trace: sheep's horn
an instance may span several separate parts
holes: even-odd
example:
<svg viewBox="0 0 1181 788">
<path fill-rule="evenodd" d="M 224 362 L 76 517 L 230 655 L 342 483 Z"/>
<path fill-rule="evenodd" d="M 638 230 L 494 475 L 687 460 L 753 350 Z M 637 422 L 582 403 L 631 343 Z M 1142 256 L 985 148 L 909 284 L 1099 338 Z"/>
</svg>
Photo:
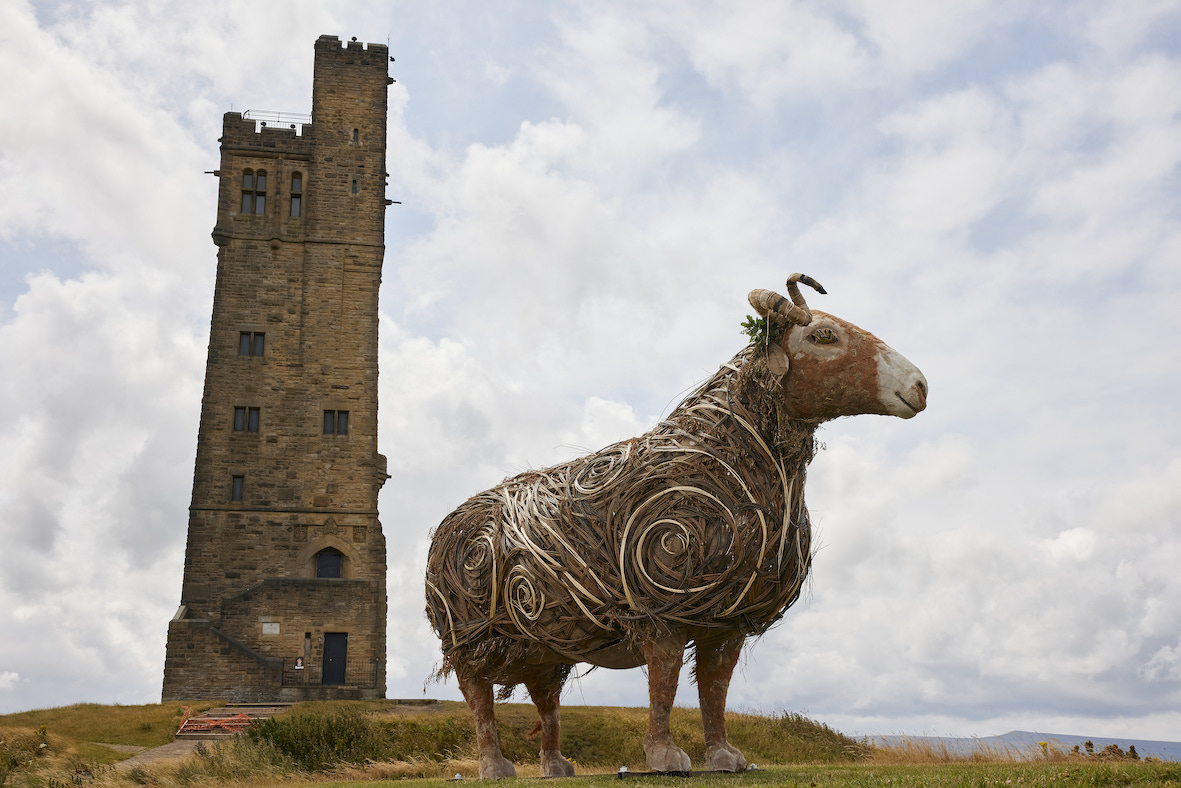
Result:
<svg viewBox="0 0 1181 788">
<path fill-rule="evenodd" d="M 787 280 L 787 286 L 790 292 L 798 295 L 798 289 L 793 283 L 800 282 L 811 287 L 816 290 L 821 294 L 827 294 L 827 292 L 821 284 L 811 277 L 805 274 L 799 273 L 793 273 Z M 803 304 L 793 296 L 793 301 L 799 305 L 803 306 Z"/>
<path fill-rule="evenodd" d="M 820 284 L 807 275 L 796 273 L 787 278 L 787 287 L 791 300 L 772 291 L 760 289 L 752 290 L 748 297 L 750 303 L 764 318 L 775 312 L 793 324 L 805 326 L 811 322 L 812 315 L 798 288 L 797 282 L 802 282 L 823 294 L 827 293 Z"/>
</svg>

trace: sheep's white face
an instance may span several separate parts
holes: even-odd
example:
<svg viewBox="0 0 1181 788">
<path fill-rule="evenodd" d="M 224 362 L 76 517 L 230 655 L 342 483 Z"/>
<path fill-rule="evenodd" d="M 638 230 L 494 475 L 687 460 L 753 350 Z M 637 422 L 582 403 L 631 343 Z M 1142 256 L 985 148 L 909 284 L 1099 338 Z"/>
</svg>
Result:
<svg viewBox="0 0 1181 788">
<path fill-rule="evenodd" d="M 813 321 L 807 326 L 792 325 L 780 342 L 790 361 L 784 385 L 790 412 L 797 418 L 823 420 L 859 414 L 879 414 L 910 418 L 925 409 L 928 388 L 926 378 L 910 361 L 872 334 L 848 322 L 822 312 L 812 311 Z"/>
</svg>

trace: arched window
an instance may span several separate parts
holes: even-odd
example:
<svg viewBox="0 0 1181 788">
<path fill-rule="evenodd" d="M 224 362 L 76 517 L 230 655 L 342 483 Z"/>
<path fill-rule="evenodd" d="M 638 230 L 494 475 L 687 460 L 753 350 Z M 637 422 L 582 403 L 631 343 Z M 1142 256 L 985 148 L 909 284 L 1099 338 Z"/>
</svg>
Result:
<svg viewBox="0 0 1181 788">
<path fill-rule="evenodd" d="M 241 213 L 246 214 L 265 214 L 266 187 L 267 173 L 263 170 L 256 171 L 249 169 L 243 171 Z"/>
<path fill-rule="evenodd" d="M 290 214 L 293 218 L 301 216 L 302 190 L 302 173 L 294 172 L 291 177 L 290 200 Z"/>
<path fill-rule="evenodd" d="M 338 578 L 342 577 L 343 561 L 344 557 L 342 553 L 332 548 L 326 548 L 315 555 L 316 578 Z"/>
</svg>

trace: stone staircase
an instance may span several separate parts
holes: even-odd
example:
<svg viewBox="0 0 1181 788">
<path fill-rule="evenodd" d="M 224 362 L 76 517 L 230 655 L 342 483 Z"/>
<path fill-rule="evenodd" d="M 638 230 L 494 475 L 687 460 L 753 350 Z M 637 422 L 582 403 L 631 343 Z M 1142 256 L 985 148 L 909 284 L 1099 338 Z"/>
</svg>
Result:
<svg viewBox="0 0 1181 788">
<path fill-rule="evenodd" d="M 175 736 L 176 739 L 218 740 L 233 737 L 253 725 L 256 721 L 269 718 L 287 710 L 291 704 L 274 703 L 270 704 L 254 704 L 242 703 L 213 708 L 199 714 L 187 715 Z"/>
</svg>

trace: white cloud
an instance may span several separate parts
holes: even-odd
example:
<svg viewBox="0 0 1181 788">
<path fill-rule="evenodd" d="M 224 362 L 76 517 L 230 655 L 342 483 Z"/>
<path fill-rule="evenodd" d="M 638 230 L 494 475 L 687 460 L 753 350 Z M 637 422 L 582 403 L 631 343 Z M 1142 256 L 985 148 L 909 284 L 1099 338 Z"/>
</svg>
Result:
<svg viewBox="0 0 1181 788">
<path fill-rule="evenodd" d="M 1084 528 L 1072 528 L 1061 532 L 1052 540 L 1043 541 L 1044 548 L 1055 563 L 1066 562 L 1084 562 L 1093 555 L 1097 542 L 1096 534 L 1088 529 Z"/>
<path fill-rule="evenodd" d="M 885 4 L 855 0 L 845 3 L 820 5 L 802 2 L 688 3 L 657 3 L 648 17 L 653 28 L 674 38 L 695 67 L 716 90 L 737 93 L 761 111 L 768 112 L 780 104 L 820 99 L 827 109 L 870 91 L 891 90 L 965 55 L 973 47 L 1010 22 L 1014 14 L 1002 4 L 977 1 L 951 4 L 922 0 Z"/>
<path fill-rule="evenodd" d="M 1151 657 L 1140 669 L 1139 673 L 1150 681 L 1171 680 L 1181 679 L 1181 643 L 1176 646 L 1164 646 L 1154 653 Z"/>
<path fill-rule="evenodd" d="M 667 4 L 659 21 L 676 35 L 693 64 L 716 88 L 725 90 L 733 85 L 754 105 L 766 111 L 784 96 L 801 93 L 807 95 L 833 90 L 847 90 L 871 78 L 872 58 L 854 31 L 847 28 L 838 17 L 800 3 L 729 3 Z"/>
<path fill-rule="evenodd" d="M 700 137 L 699 120 L 664 102 L 659 65 L 651 57 L 654 42 L 644 24 L 629 14 L 601 10 L 596 7 L 580 6 L 577 12 L 557 17 L 560 43 L 544 66 L 534 68 L 535 77 L 561 100 L 573 119 L 591 131 L 583 167 L 607 182 L 624 182 L 634 175 L 648 170 L 661 158 L 689 149 Z"/>
<path fill-rule="evenodd" d="M 1096 4 L 1090 8 L 1082 21 L 1084 35 L 1095 44 L 1113 54 L 1125 55 L 1134 54 L 1135 48 L 1147 39 L 1162 32 L 1176 29 L 1178 15 L 1181 11 L 1181 4 L 1175 0 L 1141 0 L 1133 4 L 1119 5 Z"/>
</svg>

